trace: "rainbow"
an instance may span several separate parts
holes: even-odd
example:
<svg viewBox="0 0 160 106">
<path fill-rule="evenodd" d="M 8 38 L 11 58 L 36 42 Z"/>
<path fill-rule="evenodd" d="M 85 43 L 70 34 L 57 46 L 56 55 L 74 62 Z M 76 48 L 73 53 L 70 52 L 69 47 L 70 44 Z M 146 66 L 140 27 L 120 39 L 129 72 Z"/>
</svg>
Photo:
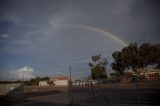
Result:
<svg viewBox="0 0 160 106">
<path fill-rule="evenodd" d="M 89 30 L 98 32 L 104 34 L 106 36 L 110 37 L 110 38 L 115 40 L 120 43 L 124 46 L 127 46 L 128 44 L 128 43 L 119 38 L 113 34 L 108 32 L 109 31 L 105 31 L 101 29 L 94 27 L 83 25 L 70 24 L 66 24 L 64 25 L 63 23 L 62 27 L 72 27 L 83 28 Z"/>
</svg>

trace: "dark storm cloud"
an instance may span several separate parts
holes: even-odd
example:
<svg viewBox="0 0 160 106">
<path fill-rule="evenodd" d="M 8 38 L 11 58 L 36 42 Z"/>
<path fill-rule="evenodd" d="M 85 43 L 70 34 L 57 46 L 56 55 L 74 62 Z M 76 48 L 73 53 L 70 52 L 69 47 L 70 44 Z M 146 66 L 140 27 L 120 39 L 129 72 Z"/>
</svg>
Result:
<svg viewBox="0 0 160 106">
<path fill-rule="evenodd" d="M 159 31 L 160 27 L 160 2 L 157 0 L 147 1 L 147 0 L 145 1 L 140 1 L 136 3 L 132 6 L 132 10 L 129 15 L 129 18 L 133 20 L 137 25 L 137 28 L 139 28 L 141 32 L 142 33 L 138 33 L 134 35 L 136 40 L 137 37 L 140 37 L 141 38 L 139 42 L 146 42 L 144 41 L 151 42 L 156 42 L 158 43 L 160 39 L 159 35 L 160 33 L 160 29 Z M 143 39 L 146 38 L 146 40 Z M 134 31 L 133 29 L 132 32 Z"/>
<path fill-rule="evenodd" d="M 95 0 L 90 1 L 84 0 L 79 1 L 71 0 L 27 0 L 1 0 L 0 3 L 0 51 L 1 49 L 0 56 L 4 58 L 0 60 L 1 66 L 0 64 L 1 70 L 9 70 L 17 68 L 18 69 L 27 65 L 31 66 L 40 72 L 44 74 L 51 73 L 51 74 L 64 73 L 66 74 L 66 68 L 61 69 L 56 67 L 58 66 L 64 67 L 73 66 L 85 68 L 84 70 L 88 70 L 87 66 L 84 64 L 88 64 L 89 58 L 93 55 L 97 53 L 101 53 L 111 61 L 111 53 L 116 50 L 120 50 L 124 45 L 113 38 L 118 37 L 116 38 L 124 41 L 122 42 L 133 42 L 144 43 L 142 42 L 160 43 L 160 21 L 159 2 L 155 0 L 150 1 L 148 0 L 100 0 L 101 1 Z M 104 33 L 100 32 L 110 32 L 116 37 L 110 37 Z M 80 74 L 85 76 L 86 72 Z M 75 75 L 77 75 L 81 73 L 77 72 Z"/>
</svg>

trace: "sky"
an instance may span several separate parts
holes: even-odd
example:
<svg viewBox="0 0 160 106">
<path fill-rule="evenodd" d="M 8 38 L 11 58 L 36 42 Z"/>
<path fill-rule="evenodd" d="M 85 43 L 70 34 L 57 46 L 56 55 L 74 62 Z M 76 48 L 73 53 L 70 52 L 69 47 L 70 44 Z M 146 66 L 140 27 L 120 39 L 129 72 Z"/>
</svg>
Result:
<svg viewBox="0 0 160 106">
<path fill-rule="evenodd" d="M 114 51 L 118 51 L 129 44 L 129 43 L 136 42 L 139 44 L 146 42 L 153 43 L 160 43 L 160 2 L 157 0 L 0 0 L 0 80 L 10 80 L 23 79 L 21 78 L 27 79 L 32 78 L 36 76 L 47 76 L 51 77 L 59 75 L 64 75 L 69 76 L 69 67 L 72 66 L 72 76 L 75 77 L 89 76 L 90 72 L 88 64 L 91 60 L 91 56 L 101 53 L 103 57 L 108 59 L 108 70 L 112 71 L 109 64 L 113 61 L 112 54 Z"/>
</svg>

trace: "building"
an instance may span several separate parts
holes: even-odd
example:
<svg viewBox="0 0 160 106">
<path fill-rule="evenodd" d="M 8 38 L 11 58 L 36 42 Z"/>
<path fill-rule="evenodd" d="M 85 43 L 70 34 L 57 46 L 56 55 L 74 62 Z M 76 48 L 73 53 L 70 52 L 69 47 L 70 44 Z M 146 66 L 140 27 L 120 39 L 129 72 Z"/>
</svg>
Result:
<svg viewBox="0 0 160 106">
<path fill-rule="evenodd" d="M 160 79 L 160 69 L 149 69 L 146 71 L 144 71 L 139 74 L 141 78 L 140 80 L 144 80 L 142 79 L 149 81 L 159 81 Z M 136 76 L 135 72 L 134 74 L 131 75 Z"/>
<path fill-rule="evenodd" d="M 151 69 L 153 70 L 149 70 L 149 71 L 145 73 L 145 77 L 149 80 L 160 80 L 160 69 Z"/>
<path fill-rule="evenodd" d="M 39 81 L 39 86 L 49 86 L 48 81 Z"/>
<path fill-rule="evenodd" d="M 53 81 L 54 85 L 57 86 L 67 86 L 68 84 L 68 82 L 69 78 L 65 76 L 58 76 L 56 77 L 50 78 L 50 81 Z"/>
</svg>

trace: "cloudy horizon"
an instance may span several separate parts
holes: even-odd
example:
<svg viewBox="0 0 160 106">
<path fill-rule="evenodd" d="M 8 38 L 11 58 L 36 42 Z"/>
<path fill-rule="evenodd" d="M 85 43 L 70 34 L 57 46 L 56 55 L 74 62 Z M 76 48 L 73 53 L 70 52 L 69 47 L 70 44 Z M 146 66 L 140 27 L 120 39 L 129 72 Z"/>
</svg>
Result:
<svg viewBox="0 0 160 106">
<path fill-rule="evenodd" d="M 155 0 L 150 1 L 146 0 L 99 0 L 91 0 L 93 1 L 81 0 L 77 1 L 71 0 L 33 0 L 35 1 L 27 0 L 1 0 L 0 3 L 0 62 L 0 79 L 12 79 L 17 76 L 8 74 L 14 72 L 19 72 L 18 70 L 22 69 L 26 66 L 30 69 L 34 70 L 32 74 L 28 74 L 27 73 L 28 77 L 33 76 L 44 76 L 69 75 L 69 67 L 72 66 L 72 71 L 73 77 L 88 76 L 90 73 L 89 69 L 88 64 L 92 55 L 99 53 L 103 55 L 102 56 L 107 58 L 109 62 L 108 67 L 110 70 L 109 65 L 112 60 L 111 54 L 115 51 L 121 50 L 123 47 L 132 42 L 137 42 L 139 45 L 145 42 L 154 43 L 160 43 L 160 21 L 159 2 Z"/>
</svg>

